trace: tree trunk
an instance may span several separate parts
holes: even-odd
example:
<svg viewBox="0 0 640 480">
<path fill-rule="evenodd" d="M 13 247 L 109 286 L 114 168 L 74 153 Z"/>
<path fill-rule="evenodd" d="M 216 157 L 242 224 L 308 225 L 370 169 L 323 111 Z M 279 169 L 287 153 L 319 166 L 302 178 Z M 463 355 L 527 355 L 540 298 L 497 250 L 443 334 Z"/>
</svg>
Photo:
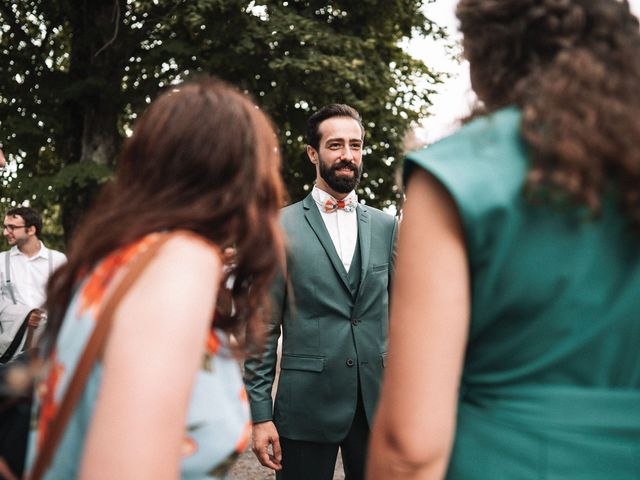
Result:
<svg viewBox="0 0 640 480">
<path fill-rule="evenodd" d="M 67 164 L 81 162 L 93 162 L 113 166 L 122 140 L 117 128 L 119 116 L 123 107 L 121 86 L 128 49 L 124 40 L 123 20 L 126 7 L 126 0 L 74 0 L 74 10 L 71 16 L 72 40 L 71 49 L 70 80 L 74 86 L 74 95 L 69 97 L 68 122 L 72 127 L 68 131 L 72 132 L 68 141 Z M 99 186 L 92 181 L 85 184 L 76 183 L 62 193 L 62 222 L 67 242 L 76 226 L 95 199 Z"/>
</svg>

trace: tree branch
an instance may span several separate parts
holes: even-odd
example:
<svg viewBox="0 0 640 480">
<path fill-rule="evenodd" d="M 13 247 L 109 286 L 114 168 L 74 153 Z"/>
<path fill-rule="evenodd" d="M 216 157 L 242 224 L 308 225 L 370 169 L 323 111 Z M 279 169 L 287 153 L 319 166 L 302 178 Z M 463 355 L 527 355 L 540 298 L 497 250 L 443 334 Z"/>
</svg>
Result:
<svg viewBox="0 0 640 480">
<path fill-rule="evenodd" d="M 115 0 L 114 3 L 114 9 L 112 17 L 112 21 L 116 24 L 115 25 L 114 33 L 111 39 L 100 48 L 93 56 L 96 57 L 104 50 L 115 41 L 118 35 L 119 30 L 120 18 L 121 11 L 119 1 Z"/>
</svg>

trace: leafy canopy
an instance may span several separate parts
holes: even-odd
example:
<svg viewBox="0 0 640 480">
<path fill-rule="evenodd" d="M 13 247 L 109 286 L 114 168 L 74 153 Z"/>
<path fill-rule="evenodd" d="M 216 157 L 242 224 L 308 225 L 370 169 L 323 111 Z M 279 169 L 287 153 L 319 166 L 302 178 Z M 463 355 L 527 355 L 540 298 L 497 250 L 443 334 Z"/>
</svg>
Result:
<svg viewBox="0 0 640 480">
<path fill-rule="evenodd" d="M 395 180 L 395 168 L 403 149 L 403 137 L 413 123 L 428 113 L 430 86 L 441 81 L 441 76 L 399 48 L 399 41 L 413 34 L 441 37 L 445 34 L 422 14 L 427 1 L 401 0 L 290 0 L 286 1 L 192 0 L 1 0 L 0 5 L 0 48 L 3 59 L 0 80 L 0 138 L 5 139 L 3 148 L 13 161 L 5 173 L 4 203 L 28 202 L 54 216 L 58 212 L 68 235 L 102 183 L 107 181 L 117 160 L 117 154 L 138 113 L 164 88 L 200 72 L 217 75 L 246 91 L 271 115 L 279 130 L 284 160 L 283 173 L 292 201 L 303 197 L 312 184 L 314 173 L 304 153 L 306 118 L 326 103 L 348 103 L 361 112 L 367 132 L 365 143 L 365 172 L 358 194 L 368 203 L 381 208 L 395 203 L 400 195 Z"/>
</svg>

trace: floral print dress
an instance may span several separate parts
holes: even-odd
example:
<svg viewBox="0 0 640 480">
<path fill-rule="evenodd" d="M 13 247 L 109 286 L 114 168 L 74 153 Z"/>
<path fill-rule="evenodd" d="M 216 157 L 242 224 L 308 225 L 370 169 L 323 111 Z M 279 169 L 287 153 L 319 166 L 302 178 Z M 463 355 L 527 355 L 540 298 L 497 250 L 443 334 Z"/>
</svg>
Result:
<svg viewBox="0 0 640 480">
<path fill-rule="evenodd" d="M 238 363 L 231 354 L 227 334 L 214 328 L 209 332 L 201 367 L 196 375 L 186 422 L 181 450 L 181 478 L 186 479 L 224 479 L 235 458 L 248 447 L 251 427 L 248 403 Z M 45 436 L 50 421 L 54 418 L 84 349 L 92 334 L 100 311 L 104 304 L 104 294 L 117 272 L 151 244 L 164 234 L 154 233 L 109 255 L 83 281 L 70 302 L 56 345 L 51 357 L 48 375 L 36 388 L 32 430 L 27 461 L 29 469 Z M 98 360 L 93 368 L 81 397 L 68 424 L 44 479 L 72 479 L 77 477 L 86 436 L 100 385 L 102 366 Z M 167 361 L 171 361 L 170 344 L 167 348 Z"/>
</svg>

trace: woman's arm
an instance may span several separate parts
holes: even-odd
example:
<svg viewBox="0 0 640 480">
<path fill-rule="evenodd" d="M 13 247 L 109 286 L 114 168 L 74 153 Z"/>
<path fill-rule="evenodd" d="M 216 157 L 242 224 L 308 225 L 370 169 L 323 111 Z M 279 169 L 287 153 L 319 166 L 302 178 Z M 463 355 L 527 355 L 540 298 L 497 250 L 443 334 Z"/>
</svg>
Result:
<svg viewBox="0 0 640 480">
<path fill-rule="evenodd" d="M 378 411 L 374 425 L 368 462 L 368 479 L 439 479 L 444 476 L 453 439 L 459 382 L 467 336 L 470 311 L 469 276 L 462 227 L 456 207 L 446 190 L 431 176 L 423 170 L 418 170 L 411 176 L 399 239 L 398 256 L 391 308 L 389 360 Z"/>
<path fill-rule="evenodd" d="M 180 449 L 191 391 L 197 370 L 201 364 L 221 274 L 221 262 L 212 248 L 200 240 L 186 236 L 179 236 L 168 241 L 126 295 L 115 313 L 114 322 L 103 358 L 104 370 L 95 410 L 90 426 L 81 466 L 81 478 L 93 480 L 122 478 L 157 479 L 175 479 L 179 477 Z"/>
</svg>

